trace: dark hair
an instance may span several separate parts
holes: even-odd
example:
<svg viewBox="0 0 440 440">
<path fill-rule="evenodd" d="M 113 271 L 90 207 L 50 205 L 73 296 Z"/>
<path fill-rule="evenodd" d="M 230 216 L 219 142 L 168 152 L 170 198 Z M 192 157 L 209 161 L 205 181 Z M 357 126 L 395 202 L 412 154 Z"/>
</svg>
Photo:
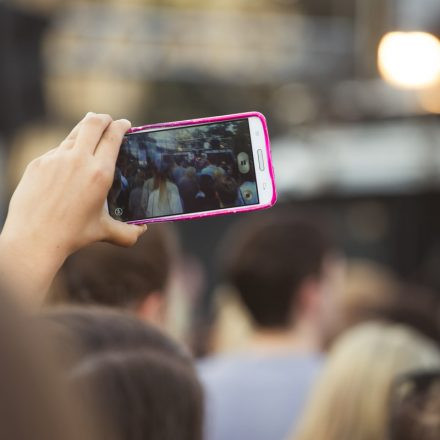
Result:
<svg viewBox="0 0 440 440">
<path fill-rule="evenodd" d="M 210 175 L 206 174 L 202 174 L 199 179 L 200 187 L 203 192 L 208 196 L 210 196 L 214 194 L 214 180 Z"/>
<path fill-rule="evenodd" d="M 92 408 L 99 416 L 102 440 L 139 440 L 143 439 L 156 440 L 201 440 L 203 405 L 202 393 L 191 358 L 181 347 L 155 328 L 127 314 L 110 310 L 98 309 L 65 308 L 58 310 L 54 309 L 45 315 L 47 321 L 55 326 L 61 348 L 73 337 L 79 345 L 79 353 L 76 358 L 70 353 L 64 353 L 65 364 L 70 363 L 69 376 L 76 386 L 83 392 L 84 400 L 93 402 Z"/>
<path fill-rule="evenodd" d="M 258 326 L 271 328 L 288 326 L 291 315 L 291 310 L 297 290 L 308 277 L 320 277 L 325 258 L 333 249 L 329 239 L 320 228 L 308 220 L 293 216 L 288 211 L 275 210 L 270 213 L 254 215 L 252 219 L 241 222 L 233 229 L 225 243 L 223 254 L 223 264 L 226 280 L 238 290 L 239 295 Z"/>
<path fill-rule="evenodd" d="M 440 438 L 440 370 L 429 370 L 410 373 L 397 379 L 393 387 L 391 397 L 390 440 L 435 440 Z"/>
<path fill-rule="evenodd" d="M 153 292 L 161 292 L 165 290 L 174 255 L 178 251 L 175 238 L 168 225 L 152 225 L 147 233 L 143 235 L 132 248 L 123 248 L 104 243 L 95 243 L 79 251 L 68 258 L 61 270 L 49 301 L 57 303 L 64 302 L 80 304 L 94 304 L 123 307 L 135 306 Z"/>
<path fill-rule="evenodd" d="M 217 193 L 220 200 L 225 207 L 229 207 L 234 205 L 237 199 L 238 195 L 238 185 L 236 181 L 233 177 L 227 176 L 221 176 L 216 179 L 215 186 L 215 190 Z"/>
</svg>

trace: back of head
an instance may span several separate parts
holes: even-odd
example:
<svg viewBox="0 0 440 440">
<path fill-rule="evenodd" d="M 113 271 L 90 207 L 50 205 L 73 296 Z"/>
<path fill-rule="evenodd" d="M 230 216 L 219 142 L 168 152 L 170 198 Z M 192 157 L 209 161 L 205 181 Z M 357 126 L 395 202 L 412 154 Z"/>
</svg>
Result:
<svg viewBox="0 0 440 440">
<path fill-rule="evenodd" d="M 67 259 L 61 271 L 50 299 L 54 303 L 65 302 L 79 304 L 94 304 L 121 307 L 136 307 L 151 293 L 163 293 L 166 289 L 167 284 L 174 257 L 178 250 L 176 238 L 170 229 L 169 225 L 153 225 L 147 233 L 143 235 L 132 248 L 123 248 L 104 243 L 97 243 L 79 251 Z"/>
<path fill-rule="evenodd" d="M 193 166 L 186 168 L 185 172 L 185 176 L 190 179 L 194 179 L 196 176 L 196 170 Z"/>
<path fill-rule="evenodd" d="M 202 174 L 199 179 L 200 189 L 204 192 L 207 197 L 212 196 L 214 193 L 214 180 L 210 175 L 206 174 Z"/>
<path fill-rule="evenodd" d="M 225 242 L 222 254 L 222 265 L 224 269 L 226 281 L 235 288 L 257 326 L 264 328 L 287 328 L 291 323 L 291 313 L 297 294 L 303 283 L 310 279 L 319 279 L 323 271 L 325 260 L 333 251 L 332 245 L 322 229 L 309 220 L 294 216 L 289 212 L 274 209 L 272 212 L 253 216 L 252 220 L 247 219 L 239 223 L 230 233 Z"/>
<path fill-rule="evenodd" d="M 25 316 L 9 300 L 6 296 L 3 289 L 0 290 L 0 439 L 20 440 L 58 440 L 62 438 L 67 440 L 82 439 L 92 440 L 92 432 L 86 432 L 86 426 L 75 406 L 72 390 L 64 387 L 59 375 L 60 371 L 57 367 L 51 348 L 50 340 L 43 332 L 43 328 L 29 316 Z"/>
<path fill-rule="evenodd" d="M 409 326 L 440 345 L 440 328 L 438 319 L 440 311 L 440 297 L 438 293 L 421 286 L 400 283 L 387 271 L 377 266 L 374 271 L 374 265 L 369 264 L 370 268 L 357 265 L 357 272 L 364 272 L 364 276 L 355 281 L 358 286 L 353 286 L 353 268 L 347 271 L 346 291 L 350 292 L 349 298 L 342 298 L 340 308 L 342 312 L 338 320 L 338 325 L 334 334 L 330 335 L 329 346 L 335 337 L 350 327 L 365 321 L 378 320 Z"/>
<path fill-rule="evenodd" d="M 221 176 L 216 179 L 215 186 L 215 190 L 220 200 L 224 207 L 229 207 L 234 206 L 238 196 L 238 186 L 237 182 L 233 177 L 229 176 Z"/>
<path fill-rule="evenodd" d="M 387 436 L 389 397 L 392 384 L 396 377 L 414 369 L 427 369 L 440 366 L 440 353 L 433 342 L 405 326 L 370 322 L 357 326 L 341 336 L 332 349 L 322 375 L 316 385 L 315 391 L 306 410 L 302 423 L 294 440 L 310 440 L 320 438 L 331 440 L 349 439 L 364 440 L 383 439 Z"/>
<path fill-rule="evenodd" d="M 183 349 L 158 330 L 127 314 L 101 309 L 84 310 L 76 308 L 65 308 L 52 311 L 46 314 L 46 318 L 58 335 L 60 346 L 65 346 L 67 341 L 73 338 L 79 347 L 76 357 L 67 352 L 66 362 L 71 380 L 81 390 L 85 402 L 93 402 L 92 410 L 98 414 L 100 422 L 102 439 L 121 440 L 134 440 L 147 438 L 151 440 L 200 440 L 202 429 L 202 392 L 190 357 Z"/>
</svg>

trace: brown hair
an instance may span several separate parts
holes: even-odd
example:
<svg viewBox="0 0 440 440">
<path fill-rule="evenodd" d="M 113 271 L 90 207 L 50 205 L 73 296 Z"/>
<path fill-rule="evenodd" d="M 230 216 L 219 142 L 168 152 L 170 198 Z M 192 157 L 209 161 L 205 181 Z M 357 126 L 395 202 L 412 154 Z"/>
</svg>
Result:
<svg viewBox="0 0 440 440">
<path fill-rule="evenodd" d="M 57 331 L 61 351 L 73 337 L 77 342 L 79 350 L 76 359 L 69 353 L 64 357 L 71 381 L 83 392 L 85 400 L 93 402 L 93 408 L 99 416 L 102 440 L 135 440 L 148 438 L 150 440 L 202 440 L 202 391 L 195 372 L 191 357 L 177 344 L 158 330 L 127 314 L 110 310 L 93 308 L 89 309 L 71 308 L 55 309 L 45 315 L 47 322 L 54 324 Z"/>
<path fill-rule="evenodd" d="M 105 243 L 96 243 L 81 250 L 69 257 L 62 268 L 49 297 L 49 302 L 56 303 L 66 302 L 80 304 L 94 304 L 123 307 L 135 306 L 153 292 L 164 292 L 175 255 L 179 252 L 176 237 L 170 225 L 152 225 L 147 233 L 143 235 L 133 247 L 129 248 L 118 247 Z"/>
<path fill-rule="evenodd" d="M 218 176 L 215 180 L 214 188 L 222 204 L 226 207 L 230 207 L 234 205 L 238 197 L 238 186 L 237 182 L 233 177 L 229 176 Z"/>
<path fill-rule="evenodd" d="M 334 250 L 329 239 L 320 228 L 308 219 L 295 216 L 283 209 L 253 216 L 252 220 L 246 219 L 233 228 L 226 239 L 222 254 L 222 265 L 224 269 L 226 281 L 236 288 L 240 297 L 252 316 L 256 324 L 261 327 L 285 327 L 289 325 L 290 314 L 297 290 L 308 277 L 321 277 L 325 258 Z"/>
</svg>

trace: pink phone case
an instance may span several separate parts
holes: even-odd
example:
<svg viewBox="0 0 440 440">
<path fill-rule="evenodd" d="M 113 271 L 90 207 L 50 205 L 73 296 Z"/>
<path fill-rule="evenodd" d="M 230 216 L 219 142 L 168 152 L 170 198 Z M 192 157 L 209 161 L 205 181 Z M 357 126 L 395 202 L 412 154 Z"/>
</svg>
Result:
<svg viewBox="0 0 440 440">
<path fill-rule="evenodd" d="M 265 141 L 267 153 L 269 170 L 273 191 L 273 196 L 271 202 L 265 205 L 256 205 L 237 208 L 237 207 L 201 213 L 192 213 L 182 214 L 170 217 L 162 217 L 147 219 L 126 222 L 132 224 L 138 224 L 153 223 L 184 220 L 197 219 L 222 215 L 260 210 L 269 208 L 275 204 L 277 198 L 274 174 L 270 148 L 270 143 L 266 120 L 263 114 L 256 112 L 247 112 L 236 114 L 187 120 L 146 125 L 139 127 L 134 127 L 127 133 L 133 133 L 149 129 L 157 129 L 167 127 L 174 127 L 187 126 L 218 122 L 253 117 L 257 117 L 261 120 L 264 130 Z"/>
</svg>

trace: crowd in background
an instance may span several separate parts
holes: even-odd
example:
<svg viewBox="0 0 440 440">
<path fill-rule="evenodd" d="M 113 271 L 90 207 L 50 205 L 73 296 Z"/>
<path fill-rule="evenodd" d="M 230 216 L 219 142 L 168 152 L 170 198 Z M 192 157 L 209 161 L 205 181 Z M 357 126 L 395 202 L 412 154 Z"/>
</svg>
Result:
<svg viewBox="0 0 440 440">
<path fill-rule="evenodd" d="M 131 124 L 125 120 L 113 121 L 109 115 L 87 114 L 59 146 L 29 164 L 11 200 L 8 215 L 0 237 L 0 271 L 2 286 L 0 317 L 0 437 L 18 440 L 73 438 L 96 440 L 176 440 L 289 440 L 327 439 L 348 440 L 436 440 L 440 432 L 440 360 L 439 295 L 423 287 L 405 285 L 382 268 L 352 269 L 323 218 L 281 207 L 244 217 L 229 230 L 216 252 L 224 283 L 240 303 L 251 324 L 251 332 L 239 350 L 223 352 L 212 349 L 204 359 L 193 359 L 190 334 L 172 334 L 169 315 L 173 300 L 169 286 L 185 259 L 170 225 L 156 225 L 148 229 L 111 219 L 104 202 L 111 187 L 121 140 Z M 29 314 L 29 307 L 45 302 L 43 309 Z M 9 304 L 14 297 L 27 307 Z M 209 332 L 216 337 L 214 325 Z"/>
<path fill-rule="evenodd" d="M 256 214 L 240 222 L 224 237 L 219 259 L 225 282 L 234 293 L 252 321 L 252 334 L 240 350 L 213 353 L 195 364 L 189 352 L 169 335 L 168 310 L 171 306 L 169 283 L 183 255 L 171 225 L 154 225 L 133 248 L 121 248 L 108 244 L 94 244 L 68 257 L 52 287 L 39 323 L 55 342 L 54 358 L 59 358 L 70 387 L 73 383 L 81 409 L 75 413 L 84 423 L 82 438 L 128 440 L 144 438 L 198 440 L 248 439 L 259 440 L 348 439 L 435 440 L 440 432 L 440 363 L 438 315 L 440 303 L 436 293 L 402 285 L 385 269 L 365 262 L 352 264 L 346 260 L 324 229 L 322 220 L 276 207 L 272 212 Z M 410 304 L 401 303 L 407 297 Z"/>
<path fill-rule="evenodd" d="M 266 440 L 273 439 L 418 439 L 435 440 L 440 432 L 440 363 L 438 315 L 440 304 L 437 294 L 414 286 L 404 286 L 382 267 L 368 263 L 348 263 L 319 218 L 276 207 L 272 212 L 257 214 L 238 223 L 223 239 L 219 259 L 225 284 L 233 291 L 252 322 L 251 334 L 239 350 L 212 353 L 196 363 L 198 379 L 193 375 L 172 409 L 158 409 L 162 417 L 170 417 L 183 398 L 187 403 L 188 419 L 194 424 L 199 421 L 204 433 L 187 437 L 182 432 L 178 438 L 203 438 L 207 440 L 240 439 Z M 103 244 L 94 245 L 70 257 L 61 271 L 56 287 L 48 298 L 48 304 L 74 304 L 75 321 L 97 321 L 106 328 L 98 313 L 85 309 L 97 304 L 124 310 L 167 331 L 167 281 L 182 256 L 169 224 L 153 227 L 132 249 L 122 249 Z M 147 414 L 148 408 L 139 411 L 134 402 L 145 392 L 159 401 L 170 392 L 168 385 L 158 389 L 152 382 L 151 389 L 133 390 L 139 397 L 123 404 L 135 414 Z M 118 319 L 109 313 L 108 326 L 117 328 Z M 137 336 L 129 346 L 142 352 Z M 105 383 L 99 394 L 107 398 L 109 384 Z M 130 360 L 121 360 L 121 370 L 129 369 Z M 64 321 L 63 313 L 54 312 L 58 320 Z M 131 423 L 145 423 L 132 415 Z M 203 389 L 204 411 L 200 409 L 202 394 Z M 127 433 L 123 438 L 138 438 Z M 145 340 L 145 350 L 152 343 Z M 125 413 L 118 418 L 125 423 Z M 88 357 L 98 356 L 91 350 Z"/>
</svg>

